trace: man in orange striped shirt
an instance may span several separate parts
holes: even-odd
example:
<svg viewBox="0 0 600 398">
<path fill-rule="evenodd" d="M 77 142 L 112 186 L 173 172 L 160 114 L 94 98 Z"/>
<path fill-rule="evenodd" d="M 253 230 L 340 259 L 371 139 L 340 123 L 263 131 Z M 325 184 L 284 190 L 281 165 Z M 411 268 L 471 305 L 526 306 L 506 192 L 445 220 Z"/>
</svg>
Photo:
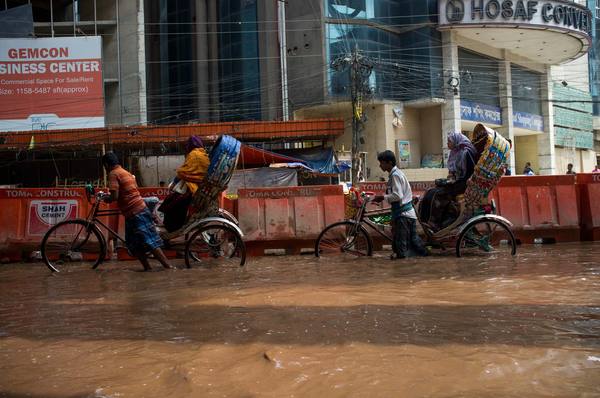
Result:
<svg viewBox="0 0 600 398">
<path fill-rule="evenodd" d="M 163 242 L 156 230 L 151 214 L 139 192 L 134 176 L 120 166 L 117 156 L 112 152 L 107 152 L 101 160 L 108 173 L 110 196 L 107 202 L 117 201 L 118 206 L 125 219 L 125 239 L 127 247 L 132 254 L 138 258 L 146 271 L 151 269 L 148 259 L 147 253 L 151 252 L 165 268 L 172 268 L 162 250 Z"/>
</svg>

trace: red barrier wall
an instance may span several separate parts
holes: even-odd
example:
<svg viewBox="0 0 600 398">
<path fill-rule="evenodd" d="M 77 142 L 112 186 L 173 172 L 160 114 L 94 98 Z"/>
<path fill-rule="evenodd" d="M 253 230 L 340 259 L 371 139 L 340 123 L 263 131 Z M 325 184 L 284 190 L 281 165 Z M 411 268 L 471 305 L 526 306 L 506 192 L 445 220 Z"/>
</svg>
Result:
<svg viewBox="0 0 600 398">
<path fill-rule="evenodd" d="M 579 208 L 574 175 L 559 175 L 557 176 L 525 176 L 503 177 L 498 185 L 490 195 L 490 199 L 495 199 L 498 210 L 498 214 L 510 220 L 514 225 L 516 236 L 524 243 L 533 243 L 535 239 L 552 239 L 558 242 L 580 241 Z"/>
<path fill-rule="evenodd" d="M 20 260 L 24 256 L 28 256 L 32 251 L 39 250 L 39 246 L 45 232 L 53 225 L 61 221 L 86 216 L 89 209 L 88 203 L 83 189 L 41 188 L 43 189 L 0 189 L 0 242 L 0 258 L 7 258 L 14 261 Z"/>
<path fill-rule="evenodd" d="M 358 186 L 361 191 L 369 191 L 373 192 L 378 195 L 383 195 L 387 188 L 387 182 L 361 182 Z M 429 182 L 421 181 L 414 181 L 410 183 L 413 195 L 414 196 L 421 196 L 429 189 L 433 188 L 435 185 L 434 181 Z M 380 204 L 369 203 L 367 206 L 367 211 L 370 211 L 384 209 L 389 209 L 390 205 L 385 201 Z"/>
<path fill-rule="evenodd" d="M 537 238 L 551 238 L 557 241 L 576 241 L 582 238 L 600 240 L 600 174 L 580 174 L 576 176 L 526 176 L 504 177 L 489 197 L 497 202 L 498 213 L 513 222 L 517 237 L 524 243 L 531 243 Z M 344 198 L 341 186 L 309 186 L 303 187 L 256 189 L 240 189 L 238 201 L 221 200 L 221 206 L 233 210 L 239 221 L 252 255 L 252 242 L 279 242 L 275 247 L 297 250 L 296 242 L 303 247 L 309 247 L 314 240 L 325 226 L 344 218 Z M 44 189 L 0 189 L 0 258 L 16 261 L 38 249 L 44 233 L 55 223 L 67 219 L 86 216 L 90 207 L 82 188 L 48 188 Z M 140 188 L 142 196 L 156 196 L 162 199 L 168 194 L 167 188 Z M 386 183 L 374 182 L 360 184 L 362 189 L 382 193 Z M 124 224 L 121 216 L 112 220 L 104 219 L 113 228 L 123 234 Z M 412 183 L 415 194 L 420 194 L 433 183 Z M 263 254 L 258 249 L 253 254 Z"/>
<path fill-rule="evenodd" d="M 600 173 L 592 174 L 577 174 L 577 187 L 580 200 L 580 204 L 581 214 L 580 223 L 582 231 L 582 240 L 600 240 Z"/>
<path fill-rule="evenodd" d="M 314 240 L 325 226 L 337 221 L 344 219 L 344 201 L 343 190 L 340 185 L 333 186 L 315 186 L 280 188 L 252 189 L 239 189 L 238 194 L 238 211 L 240 226 L 245 235 L 245 241 L 255 241 L 288 242 L 288 244 L 280 245 L 282 249 L 291 249 L 290 241 Z M 258 251 L 263 250 L 262 246 Z M 292 250 L 297 251 L 297 247 Z"/>
<path fill-rule="evenodd" d="M 362 182 L 358 185 L 360 190 L 376 192 L 374 193 L 378 194 L 384 194 L 387 187 L 387 182 Z M 432 181 L 411 181 L 410 184 L 414 196 L 422 195 L 429 189 L 433 188 L 436 184 Z"/>
</svg>

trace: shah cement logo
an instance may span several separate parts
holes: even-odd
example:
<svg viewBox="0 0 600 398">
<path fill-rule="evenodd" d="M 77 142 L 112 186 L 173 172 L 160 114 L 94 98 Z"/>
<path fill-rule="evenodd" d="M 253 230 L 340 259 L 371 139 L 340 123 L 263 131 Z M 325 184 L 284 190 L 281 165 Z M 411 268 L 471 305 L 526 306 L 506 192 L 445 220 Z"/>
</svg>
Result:
<svg viewBox="0 0 600 398">
<path fill-rule="evenodd" d="M 460 22 L 464 19 L 465 11 L 465 6 L 463 0 L 448 0 L 446 4 L 446 17 L 449 23 L 455 23 Z"/>
<path fill-rule="evenodd" d="M 69 219 L 73 219 L 77 217 L 78 204 L 78 200 L 32 200 L 30 203 L 29 220 L 28 227 L 29 231 L 29 235 L 43 235 L 52 226 L 58 223 Z"/>
</svg>

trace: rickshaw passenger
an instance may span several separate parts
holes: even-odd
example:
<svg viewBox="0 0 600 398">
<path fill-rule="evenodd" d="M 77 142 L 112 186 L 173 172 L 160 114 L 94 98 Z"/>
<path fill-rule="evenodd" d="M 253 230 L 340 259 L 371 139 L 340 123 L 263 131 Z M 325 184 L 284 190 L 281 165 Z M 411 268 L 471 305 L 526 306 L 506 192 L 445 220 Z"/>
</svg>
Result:
<svg viewBox="0 0 600 398">
<path fill-rule="evenodd" d="M 196 136 L 191 136 L 186 143 L 186 156 L 184 164 L 177 169 L 177 177 L 170 187 L 171 192 L 159 209 L 164 215 L 164 220 L 163 224 L 169 232 L 175 231 L 183 226 L 187 220 L 188 212 L 193 196 L 198 189 L 198 184 L 202 182 L 207 173 L 210 162 L 209 157 L 200 138 Z"/>
<path fill-rule="evenodd" d="M 202 140 L 196 136 L 191 136 L 186 143 L 186 156 L 184 164 L 177 169 L 177 178 L 184 181 L 193 196 L 198 188 L 198 184 L 203 181 L 207 173 L 210 164 L 210 160 L 208 154 L 205 149 Z"/>
<path fill-rule="evenodd" d="M 427 224 L 433 229 L 440 229 L 444 221 L 442 217 L 446 214 L 447 206 L 459 195 L 463 194 L 466 190 L 468 178 L 470 178 L 479 159 L 480 153 L 466 136 L 459 132 L 449 132 L 447 144 L 450 151 L 448 162 L 448 168 L 449 172 L 448 179 L 444 181 L 435 188 L 429 190 L 424 196 L 421 207 L 421 221 Z"/>
</svg>

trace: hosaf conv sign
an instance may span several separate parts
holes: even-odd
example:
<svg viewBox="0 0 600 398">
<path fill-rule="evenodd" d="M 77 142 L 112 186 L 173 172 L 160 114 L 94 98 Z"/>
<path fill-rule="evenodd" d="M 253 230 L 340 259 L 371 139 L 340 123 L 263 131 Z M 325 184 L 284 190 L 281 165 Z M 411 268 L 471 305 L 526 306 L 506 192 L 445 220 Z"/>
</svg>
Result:
<svg viewBox="0 0 600 398">
<path fill-rule="evenodd" d="M 514 24 L 556 28 L 563 30 L 577 31 L 589 35 L 593 19 L 591 11 L 582 5 L 560 1 L 535 1 L 513 0 L 439 0 L 439 26 L 458 25 L 498 25 L 505 24 L 514 26 Z"/>
</svg>

